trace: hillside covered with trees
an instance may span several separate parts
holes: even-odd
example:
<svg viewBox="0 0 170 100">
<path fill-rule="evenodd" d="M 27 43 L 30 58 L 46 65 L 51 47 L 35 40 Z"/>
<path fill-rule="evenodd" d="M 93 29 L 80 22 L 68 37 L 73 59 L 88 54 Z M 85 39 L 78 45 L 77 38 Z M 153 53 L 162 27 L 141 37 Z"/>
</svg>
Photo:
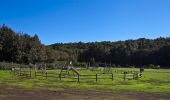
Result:
<svg viewBox="0 0 170 100">
<path fill-rule="evenodd" d="M 166 67 L 170 66 L 170 38 L 163 38 L 151 39 L 139 38 L 141 39 L 134 40 L 130 40 L 113 42 L 109 42 L 107 41 L 103 42 L 83 43 L 82 42 L 76 43 L 68 43 L 64 44 L 60 43 L 51 45 L 51 46 L 53 49 L 66 52 L 66 53 L 73 61 L 75 60 L 81 62 L 90 62 L 92 65 L 94 62 L 103 63 L 112 64 L 115 66 L 119 65 L 124 66 L 126 67 L 135 65 L 136 66 L 140 67 L 140 66 L 153 64 L 154 65 L 159 65 L 162 67 Z"/>
<path fill-rule="evenodd" d="M 110 64 L 113 66 L 124 66 L 122 67 L 134 66 L 132 65 L 139 67 L 152 64 L 155 65 L 159 65 L 163 68 L 170 68 L 170 38 L 162 38 L 162 37 L 155 39 L 148 39 L 142 38 L 135 40 L 131 40 L 112 42 L 107 41 L 99 42 L 93 42 L 85 43 L 81 42 L 75 43 L 58 43 L 46 46 L 47 45 L 43 45 L 37 35 L 31 36 L 26 33 L 19 33 L 15 32 L 10 28 L 4 25 L 0 26 L 0 61 L 11 62 L 22 64 L 26 64 L 47 63 L 53 63 L 57 61 L 68 61 L 72 60 L 74 64 L 78 63 L 90 63 L 90 65 L 95 66 L 102 66 L 102 64 Z"/>
</svg>

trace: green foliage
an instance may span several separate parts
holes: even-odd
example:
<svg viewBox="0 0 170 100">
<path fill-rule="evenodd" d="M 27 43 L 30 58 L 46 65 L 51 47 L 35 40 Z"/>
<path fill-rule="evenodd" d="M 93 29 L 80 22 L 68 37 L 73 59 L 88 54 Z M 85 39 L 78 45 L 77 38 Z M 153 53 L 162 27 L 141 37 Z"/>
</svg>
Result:
<svg viewBox="0 0 170 100">
<path fill-rule="evenodd" d="M 116 67 L 117 68 L 121 68 L 121 65 L 117 64 Z"/>
<path fill-rule="evenodd" d="M 53 62 L 59 58 L 53 56 L 57 56 L 56 50 L 55 52 L 53 49 L 53 52 L 50 48 L 46 48 L 46 46 L 42 45 L 40 41 L 38 36 L 36 35 L 35 35 L 32 37 L 27 34 L 19 33 L 14 32 L 13 30 L 4 25 L 0 27 L 0 61 L 12 62 L 17 63 L 23 63 L 27 64 L 31 63 L 34 64 L 44 62 L 51 62 L 51 58 Z M 49 54 L 50 49 L 52 52 L 52 54 Z"/>
<path fill-rule="evenodd" d="M 15 67 L 15 68 L 24 67 L 31 67 L 29 65 L 21 64 L 14 63 L 0 62 L 0 70 L 10 70 Z"/>
<path fill-rule="evenodd" d="M 99 62 L 104 63 L 108 63 L 106 64 L 112 63 L 126 67 L 125 65 L 131 65 L 140 66 L 152 64 L 156 65 L 160 65 L 163 68 L 168 68 L 170 65 L 170 51 L 170 45 L 169 47 L 170 42 L 170 38 L 160 38 L 162 37 L 155 39 L 148 39 L 142 38 L 135 40 L 131 40 L 112 42 L 105 42 L 107 41 L 102 42 L 82 43 L 76 43 L 56 44 L 50 46 L 56 50 L 58 50 L 66 52 L 69 56 L 75 55 L 77 55 L 73 58 L 81 62 L 90 62 L 92 66 L 93 65 L 96 65 L 93 63 Z"/>
<path fill-rule="evenodd" d="M 135 68 L 135 66 L 133 65 L 131 66 L 128 67 L 130 68 Z"/>
<path fill-rule="evenodd" d="M 160 69 L 160 67 L 161 66 L 157 65 L 150 64 L 148 65 L 143 66 L 143 68 L 152 69 Z"/>
<path fill-rule="evenodd" d="M 86 63 L 80 62 L 76 62 L 72 64 L 77 67 L 83 67 L 85 68 L 89 65 Z"/>
<path fill-rule="evenodd" d="M 57 68 L 56 64 L 51 64 L 53 63 L 49 64 L 44 65 L 49 69 L 57 69 Z"/>
<path fill-rule="evenodd" d="M 10 28 L 4 25 L 3 24 L 0 28 L 0 62 L 12 62 L 22 64 L 22 63 L 27 64 L 32 63 L 30 64 L 45 63 L 53 63 L 57 61 L 64 61 L 83 62 L 90 63 L 91 66 L 100 66 L 99 62 L 102 63 L 106 63 L 106 65 L 112 64 L 119 65 L 121 65 L 116 67 L 118 67 L 122 66 L 123 67 L 128 67 L 127 65 L 141 66 L 152 64 L 154 65 L 160 65 L 158 66 L 154 66 L 155 69 L 156 68 L 169 68 L 170 64 L 170 38 L 162 38 L 162 37 L 155 39 L 148 39 L 142 38 L 135 40 L 131 40 L 112 42 L 106 41 L 100 42 L 82 43 L 84 42 L 74 43 L 59 43 L 47 46 L 43 45 L 40 40 L 38 36 L 36 34 L 32 37 L 25 33 L 17 33 L 15 32 Z M 149 67 L 152 68 L 154 67 L 152 65 Z"/>
</svg>

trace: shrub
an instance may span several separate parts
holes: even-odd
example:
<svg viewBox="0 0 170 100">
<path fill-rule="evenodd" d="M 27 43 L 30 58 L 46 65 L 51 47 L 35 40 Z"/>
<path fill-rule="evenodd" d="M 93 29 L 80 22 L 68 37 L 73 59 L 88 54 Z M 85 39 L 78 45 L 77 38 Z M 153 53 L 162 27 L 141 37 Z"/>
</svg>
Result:
<svg viewBox="0 0 170 100">
<path fill-rule="evenodd" d="M 154 67 L 156 68 L 154 69 L 160 69 L 160 65 L 158 65 Z"/>
<path fill-rule="evenodd" d="M 121 68 L 121 65 L 118 65 L 115 67 L 120 68 Z"/>
<path fill-rule="evenodd" d="M 87 63 L 81 62 L 77 62 L 73 64 L 73 66 L 78 67 L 87 67 Z"/>
<path fill-rule="evenodd" d="M 159 65 L 155 65 L 151 64 L 147 66 L 144 66 L 144 68 L 155 69 L 160 69 L 160 66 Z"/>
<path fill-rule="evenodd" d="M 116 67 L 116 65 L 114 64 L 112 64 L 112 67 Z"/>
<path fill-rule="evenodd" d="M 4 62 L 0 62 L 0 70 L 9 70 L 14 67 L 27 67 L 28 65 L 21 64 L 13 63 Z"/>
<path fill-rule="evenodd" d="M 134 67 L 136 66 L 133 65 L 129 66 L 129 68 L 136 68 Z"/>
</svg>

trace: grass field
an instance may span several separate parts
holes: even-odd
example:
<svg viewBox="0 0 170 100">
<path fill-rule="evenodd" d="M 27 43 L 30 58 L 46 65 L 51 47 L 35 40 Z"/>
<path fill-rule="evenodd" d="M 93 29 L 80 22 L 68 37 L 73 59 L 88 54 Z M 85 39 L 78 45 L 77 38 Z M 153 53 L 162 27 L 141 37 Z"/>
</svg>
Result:
<svg viewBox="0 0 170 100">
<path fill-rule="evenodd" d="M 111 79 L 99 79 L 96 83 L 95 79 L 81 79 L 80 77 L 80 82 L 78 83 L 75 79 L 65 78 L 61 79 L 63 80 L 59 80 L 59 78 L 50 78 L 38 77 L 34 78 L 34 73 L 32 70 L 33 78 L 29 79 L 21 78 L 14 76 L 8 71 L 0 71 L 0 87 L 13 87 L 29 89 L 33 90 L 42 89 L 56 90 L 71 89 L 84 90 L 88 90 L 109 91 L 125 92 L 130 91 L 134 92 L 159 93 L 170 93 L 170 69 L 145 69 L 144 73 L 142 78 L 138 80 L 122 80 L 124 79 L 114 77 L 114 78 L 113 82 Z M 99 72 L 93 72 L 89 70 L 84 70 L 79 72 L 82 74 L 94 74 Z M 55 73 L 59 73 L 59 70 L 50 70 L 47 72 Z M 115 70 L 140 70 L 138 69 L 126 69 L 118 68 Z M 109 76 L 99 76 L 103 78 L 107 77 Z"/>
</svg>

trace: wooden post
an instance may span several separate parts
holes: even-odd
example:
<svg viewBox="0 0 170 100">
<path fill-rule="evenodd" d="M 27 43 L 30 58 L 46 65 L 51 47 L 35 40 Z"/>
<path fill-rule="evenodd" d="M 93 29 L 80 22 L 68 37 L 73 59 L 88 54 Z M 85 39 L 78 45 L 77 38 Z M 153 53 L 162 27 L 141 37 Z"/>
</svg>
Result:
<svg viewBox="0 0 170 100">
<path fill-rule="evenodd" d="M 126 78 L 126 72 L 124 72 L 124 81 Z"/>
<path fill-rule="evenodd" d="M 139 73 L 137 71 L 136 76 L 137 74 L 137 81 L 139 77 L 139 75 L 138 77 Z"/>
<path fill-rule="evenodd" d="M 36 77 L 36 71 L 35 73 L 35 79 Z"/>
<path fill-rule="evenodd" d="M 21 76 L 21 68 L 20 66 L 19 72 L 19 76 Z"/>
<path fill-rule="evenodd" d="M 59 74 L 59 77 L 61 81 L 61 74 Z"/>
<path fill-rule="evenodd" d="M 78 83 L 80 81 L 80 77 L 78 73 Z"/>
<path fill-rule="evenodd" d="M 30 79 L 32 76 L 31 70 L 30 69 Z"/>
<path fill-rule="evenodd" d="M 111 74 L 112 76 L 112 82 L 114 80 L 113 77 L 113 73 Z"/>
<path fill-rule="evenodd" d="M 139 76 L 140 74 L 140 78 L 142 78 L 142 72 L 140 72 Z"/>
<path fill-rule="evenodd" d="M 96 73 L 96 83 L 98 81 L 98 77 Z"/>
</svg>

